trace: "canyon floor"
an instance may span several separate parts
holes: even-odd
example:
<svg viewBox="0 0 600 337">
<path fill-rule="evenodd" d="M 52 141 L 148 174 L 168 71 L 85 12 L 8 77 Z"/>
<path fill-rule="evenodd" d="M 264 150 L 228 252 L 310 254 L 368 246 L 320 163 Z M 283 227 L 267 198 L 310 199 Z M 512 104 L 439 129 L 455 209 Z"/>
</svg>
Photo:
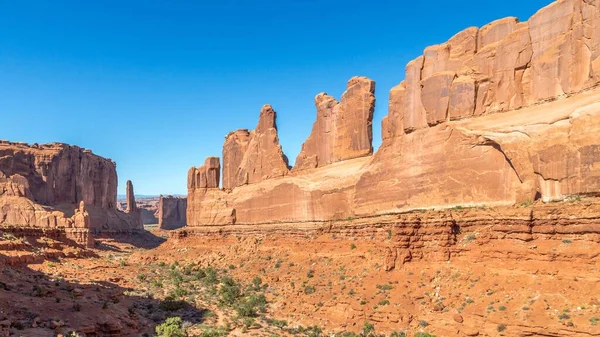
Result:
<svg viewBox="0 0 600 337">
<path fill-rule="evenodd" d="M 491 239 L 485 228 L 457 233 L 455 253 L 448 258 L 414 258 L 410 261 L 398 261 L 390 268 L 387 247 L 396 240 L 396 232 L 384 226 L 339 233 L 309 230 L 305 234 L 265 231 L 242 235 L 234 234 L 191 235 L 155 230 L 134 238 L 100 238 L 93 249 L 66 248 L 50 239 L 18 238 L 4 231 L 0 241 L 0 255 L 6 263 L 0 276 L 0 336 L 185 336 L 179 332 L 186 331 L 188 336 L 404 336 L 504 336 L 600 336 L 600 267 L 598 261 L 599 243 L 566 236 L 556 240 Z"/>
</svg>

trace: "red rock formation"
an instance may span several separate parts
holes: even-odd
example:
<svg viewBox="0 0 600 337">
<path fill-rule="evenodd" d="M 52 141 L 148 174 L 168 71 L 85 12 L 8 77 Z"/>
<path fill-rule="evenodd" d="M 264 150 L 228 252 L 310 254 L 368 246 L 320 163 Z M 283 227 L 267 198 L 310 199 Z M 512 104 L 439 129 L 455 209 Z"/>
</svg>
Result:
<svg viewBox="0 0 600 337">
<path fill-rule="evenodd" d="M 354 77 L 348 81 L 347 89 L 342 96 L 341 102 L 337 102 L 334 98 L 324 93 L 318 94 L 315 99 L 315 103 L 317 110 L 317 119 L 314 124 L 311 134 L 303 145 L 301 151 L 296 160 L 295 171 L 324 166 L 336 162 L 372 154 L 372 121 L 375 103 L 375 82 L 365 77 Z"/>
<path fill-rule="evenodd" d="M 237 175 L 250 141 L 250 132 L 246 129 L 241 129 L 230 133 L 226 136 L 222 154 L 223 162 L 223 189 L 230 190 L 237 186 L 236 182 L 238 182 Z"/>
<path fill-rule="evenodd" d="M 205 164 L 197 168 L 193 167 L 189 169 L 188 176 L 188 189 L 206 189 L 219 188 L 220 174 L 220 162 L 218 157 L 206 157 Z"/>
<path fill-rule="evenodd" d="M 0 140 L 0 206 L 0 226 L 40 228 L 59 228 L 68 232 L 73 228 L 82 228 L 88 231 L 114 231 L 118 232 L 136 230 L 142 227 L 131 216 L 120 212 L 116 208 L 117 179 L 115 163 L 78 147 L 56 143 L 30 146 L 23 143 L 12 143 Z M 82 243 L 88 245 L 91 241 L 91 236 L 76 234 L 81 237 Z"/>
<path fill-rule="evenodd" d="M 128 213 L 137 211 L 137 207 L 132 183 L 129 179 L 126 183 L 126 212 Z"/>
<path fill-rule="evenodd" d="M 158 212 L 158 220 L 159 228 L 164 229 L 175 229 L 183 227 L 186 225 L 187 198 L 168 196 L 163 196 L 161 195 L 159 199 Z"/>
<path fill-rule="evenodd" d="M 260 112 L 258 124 L 255 130 L 249 132 L 246 130 L 238 130 L 227 135 L 223 149 L 223 188 L 229 191 L 235 187 L 247 184 L 253 184 L 263 180 L 286 175 L 289 170 L 287 158 L 283 153 L 278 138 L 276 122 L 276 113 L 270 105 L 264 105 Z"/>
<path fill-rule="evenodd" d="M 293 223 L 298 224 L 395 213 L 424 208 L 447 208 L 459 205 L 509 205 L 541 199 L 545 201 L 560 200 L 573 195 L 594 195 L 600 193 L 600 150 L 598 136 L 600 129 L 600 89 L 593 88 L 599 83 L 600 29 L 599 3 L 580 0 L 561 0 L 542 9 L 527 22 L 521 23 L 514 18 L 497 20 L 481 28 L 468 28 L 442 44 L 426 48 L 424 54 L 406 65 L 406 79 L 390 91 L 389 115 L 382 121 L 383 144 L 374 156 L 344 160 L 367 155 L 370 150 L 369 126 L 374 84 L 366 79 L 351 80 L 340 104 L 324 93 L 317 96 L 317 121 L 298 158 L 294 174 L 235 188 L 229 193 L 221 191 L 190 190 L 188 204 L 188 226 L 236 224 Z M 354 144 L 348 130 L 354 130 L 359 141 Z M 340 118 L 346 114 L 363 118 Z M 319 169 L 307 171 L 301 169 L 314 167 Z"/>
</svg>

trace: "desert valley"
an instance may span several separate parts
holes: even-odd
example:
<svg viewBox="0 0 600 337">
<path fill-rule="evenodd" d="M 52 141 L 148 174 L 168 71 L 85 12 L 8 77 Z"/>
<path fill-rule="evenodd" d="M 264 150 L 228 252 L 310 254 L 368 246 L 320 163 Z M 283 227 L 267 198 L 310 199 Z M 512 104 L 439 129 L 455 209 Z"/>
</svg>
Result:
<svg viewBox="0 0 600 337">
<path fill-rule="evenodd" d="M 430 47 L 407 65 L 405 79 L 390 90 L 387 117 L 375 122 L 376 84 L 362 75 L 350 78 L 339 100 L 325 93 L 315 93 L 316 120 L 292 168 L 280 144 L 276 108 L 268 104 L 256 109 L 258 120 L 254 130 L 238 129 L 227 134 L 221 154 L 209 154 L 187 173 L 187 197 L 161 195 L 153 199 L 135 200 L 134 182 L 128 181 L 126 198 L 118 201 L 116 163 L 75 145 L 0 142 L 0 336 L 313 336 L 582 336 L 600 336 L 600 0 L 560 0 L 547 5 L 523 23 L 513 17 L 462 30 L 447 41 Z M 373 151 L 373 122 L 382 124 L 382 146 Z"/>
</svg>

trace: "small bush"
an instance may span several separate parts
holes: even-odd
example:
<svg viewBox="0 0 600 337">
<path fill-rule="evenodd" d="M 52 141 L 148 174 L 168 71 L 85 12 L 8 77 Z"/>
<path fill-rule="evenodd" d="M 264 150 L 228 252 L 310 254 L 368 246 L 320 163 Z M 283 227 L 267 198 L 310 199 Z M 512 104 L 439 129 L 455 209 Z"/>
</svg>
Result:
<svg viewBox="0 0 600 337">
<path fill-rule="evenodd" d="M 357 246 L 353 243 L 351 243 L 350 248 L 353 250 L 357 248 Z"/>
<path fill-rule="evenodd" d="M 375 328 L 373 324 L 368 322 L 365 322 L 363 326 L 363 336 L 368 336 L 373 333 L 375 332 Z"/>
<path fill-rule="evenodd" d="M 232 278 L 226 277 L 221 278 L 221 286 L 219 290 L 220 298 L 221 303 L 228 305 L 233 305 L 241 295 L 241 291 L 239 286 Z"/>
<path fill-rule="evenodd" d="M 182 328 L 182 319 L 179 317 L 171 317 L 167 318 L 165 322 L 155 327 L 155 329 L 157 336 L 162 337 L 184 337 L 186 336 L 185 332 Z"/>
<path fill-rule="evenodd" d="M 316 290 L 314 286 L 308 285 L 307 285 L 304 290 L 305 294 L 309 295 L 314 293 Z"/>
<path fill-rule="evenodd" d="M 497 331 L 500 332 L 504 331 L 506 329 L 506 325 L 504 324 L 499 324 L 497 327 Z"/>
<path fill-rule="evenodd" d="M 307 273 L 307 277 L 309 278 L 313 278 L 314 276 L 314 270 L 309 270 Z"/>
<path fill-rule="evenodd" d="M 390 337 L 406 337 L 406 333 L 404 332 L 392 332 L 390 335 Z"/>
</svg>

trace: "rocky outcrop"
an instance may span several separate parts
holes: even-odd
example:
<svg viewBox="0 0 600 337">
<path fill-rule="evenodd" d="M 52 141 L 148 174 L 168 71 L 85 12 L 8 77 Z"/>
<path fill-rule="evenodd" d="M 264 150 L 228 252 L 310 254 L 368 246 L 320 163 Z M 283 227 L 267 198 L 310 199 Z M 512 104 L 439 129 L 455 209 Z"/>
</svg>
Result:
<svg viewBox="0 0 600 337">
<path fill-rule="evenodd" d="M 315 99 L 315 103 L 317 110 L 317 117 L 310 135 L 303 145 L 294 167 L 295 171 L 325 166 L 332 163 L 364 156 L 372 155 L 372 121 L 375 104 L 375 82 L 365 77 L 354 77 L 347 82 L 347 90 L 342 94 L 341 103 L 325 93 L 318 94 Z"/>
<path fill-rule="evenodd" d="M 109 231 L 124 232 L 140 229 L 141 225 L 131 215 L 120 212 L 116 207 L 117 176 L 114 162 L 96 155 L 87 150 L 74 146 L 56 143 L 40 145 L 0 141 L 0 216 L 0 226 L 31 228 L 56 228 L 66 230 L 72 228 L 78 228 L 93 232 Z M 90 244 L 91 236 L 81 235 L 83 244 Z"/>
<path fill-rule="evenodd" d="M 205 164 L 199 167 L 193 167 L 189 169 L 188 176 L 188 189 L 208 189 L 219 188 L 220 174 L 220 161 L 218 157 L 206 157 Z"/>
<path fill-rule="evenodd" d="M 237 182 L 239 181 L 238 176 L 240 168 L 250 142 L 251 134 L 247 129 L 241 129 L 230 133 L 226 136 L 222 154 L 223 162 L 223 189 L 230 190 L 237 186 Z"/>
<path fill-rule="evenodd" d="M 507 18 L 495 21 L 479 29 L 472 27 L 459 33 L 444 43 L 426 48 L 423 55 L 408 64 L 406 68 L 406 79 L 391 91 L 394 102 L 390 107 L 389 115 L 384 127 L 383 138 L 410 132 L 446 121 L 517 109 L 578 92 L 597 85 L 600 62 L 600 34 L 598 30 L 600 19 L 600 6 L 596 1 L 564 0 L 555 2 L 539 11 L 526 22 L 520 22 L 515 18 Z"/>
<path fill-rule="evenodd" d="M 128 213 L 137 211 L 137 206 L 134 193 L 133 186 L 132 182 L 129 179 L 126 183 L 126 212 Z"/>
<path fill-rule="evenodd" d="M 372 114 L 374 84 L 366 78 L 352 78 L 340 103 L 326 94 L 319 94 L 316 99 L 318 115 L 311 134 L 305 143 L 292 174 L 269 180 L 254 180 L 247 186 L 229 185 L 226 191 L 189 190 L 188 226 L 238 224 L 297 223 L 340 220 L 350 218 L 407 212 L 415 209 L 481 205 L 493 206 L 560 200 L 576 195 L 596 195 L 600 193 L 600 158 L 598 134 L 600 130 L 600 94 L 597 61 L 600 54 L 600 3 L 580 0 L 560 0 L 542 9 L 526 22 L 519 22 L 515 17 L 498 20 L 482 27 L 465 29 L 444 43 L 426 48 L 423 55 L 407 64 L 405 80 L 390 91 L 389 112 L 382 122 L 383 144 L 374 156 L 370 156 L 370 123 Z M 228 137 L 228 162 L 237 163 L 241 149 L 251 148 L 242 131 Z"/>
<path fill-rule="evenodd" d="M 143 225 L 141 217 L 141 213 L 136 203 L 134 191 L 132 182 L 129 179 L 126 183 L 126 208 L 125 213 L 130 215 L 134 224 L 142 229 Z"/>
<path fill-rule="evenodd" d="M 185 226 L 187 222 L 186 218 L 187 204 L 187 198 L 180 197 L 166 196 L 161 195 L 159 199 L 158 210 L 158 223 L 160 229 L 177 229 Z"/>
<path fill-rule="evenodd" d="M 0 141 L 0 170 L 5 178 L 10 180 L 15 184 L 20 185 L 23 190 L 23 196 L 28 196 L 38 203 L 46 205 L 65 204 L 63 203 L 76 204 L 83 200 L 88 207 L 100 207 L 107 210 L 116 208 L 116 197 L 117 179 L 115 163 L 94 154 L 90 151 L 78 147 L 57 143 L 30 146 L 24 143 L 13 143 L 5 141 Z"/>
<path fill-rule="evenodd" d="M 257 183 L 264 180 L 272 178 L 286 175 L 289 170 L 287 157 L 283 154 L 281 146 L 279 142 L 276 123 L 276 111 L 269 105 L 264 105 L 260 112 L 258 124 L 255 130 L 249 132 L 246 130 L 238 130 L 227 135 L 223 149 L 223 187 L 228 190 L 238 186 Z"/>
</svg>

